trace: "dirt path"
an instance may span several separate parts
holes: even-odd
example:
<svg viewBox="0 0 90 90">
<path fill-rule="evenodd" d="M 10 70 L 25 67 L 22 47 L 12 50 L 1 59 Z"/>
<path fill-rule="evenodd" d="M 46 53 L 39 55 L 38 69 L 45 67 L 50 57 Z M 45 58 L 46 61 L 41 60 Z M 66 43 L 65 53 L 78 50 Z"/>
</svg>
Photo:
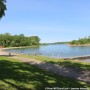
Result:
<svg viewBox="0 0 90 90">
<path fill-rule="evenodd" d="M 81 71 L 79 72 L 71 68 L 67 68 L 63 66 L 61 66 L 54 64 L 48 63 L 41 61 L 33 59 L 26 58 L 14 56 L 15 57 L 11 57 L 19 60 L 22 62 L 27 63 L 31 65 L 36 66 L 44 70 L 46 70 L 54 73 L 58 75 L 61 75 L 70 77 L 78 80 L 83 81 L 90 84 L 90 71 L 89 70 L 85 71 Z"/>
</svg>

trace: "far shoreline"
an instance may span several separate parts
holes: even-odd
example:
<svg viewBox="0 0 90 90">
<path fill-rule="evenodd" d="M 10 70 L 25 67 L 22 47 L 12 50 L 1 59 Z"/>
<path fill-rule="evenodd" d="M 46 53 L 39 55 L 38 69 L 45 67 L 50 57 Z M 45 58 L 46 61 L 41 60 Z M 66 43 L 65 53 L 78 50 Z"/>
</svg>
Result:
<svg viewBox="0 0 90 90">
<path fill-rule="evenodd" d="M 25 46 L 13 47 L 3 47 L 1 48 L 2 50 L 13 49 L 23 48 L 27 48 L 38 47 L 38 45 L 34 45 L 32 46 Z"/>
<path fill-rule="evenodd" d="M 82 46 L 83 48 L 83 46 L 87 47 L 90 46 L 90 44 L 86 44 L 80 45 L 73 44 L 73 45 L 72 44 L 68 44 L 68 46 L 73 46 L 74 47 L 75 45 L 75 47 L 78 46 Z"/>
</svg>

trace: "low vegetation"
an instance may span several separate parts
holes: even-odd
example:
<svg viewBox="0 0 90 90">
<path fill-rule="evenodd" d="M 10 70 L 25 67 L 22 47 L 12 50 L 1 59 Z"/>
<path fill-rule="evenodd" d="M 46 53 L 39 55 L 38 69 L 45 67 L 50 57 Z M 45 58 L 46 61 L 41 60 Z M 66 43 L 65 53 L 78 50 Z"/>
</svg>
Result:
<svg viewBox="0 0 90 90">
<path fill-rule="evenodd" d="M 19 62 L 19 61 L 8 57 L 4 57 L 0 56 L 0 90 L 45 90 L 45 87 L 53 87 L 68 88 L 74 87 L 75 88 L 89 88 L 90 86 L 90 85 L 87 84 L 79 81 L 77 81 L 73 79 L 68 78 L 61 76 L 56 75 L 40 69 L 25 63 Z"/>
</svg>

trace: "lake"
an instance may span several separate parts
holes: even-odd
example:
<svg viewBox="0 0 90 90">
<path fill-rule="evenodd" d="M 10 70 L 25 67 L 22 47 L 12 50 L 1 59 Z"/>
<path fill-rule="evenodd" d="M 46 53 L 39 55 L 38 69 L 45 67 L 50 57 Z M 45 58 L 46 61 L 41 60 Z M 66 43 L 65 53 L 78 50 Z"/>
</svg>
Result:
<svg viewBox="0 0 90 90">
<path fill-rule="evenodd" d="M 74 57 L 79 56 L 90 55 L 90 46 L 85 47 L 87 46 L 76 46 L 72 47 L 74 46 L 69 46 L 66 44 L 53 44 L 55 45 L 50 45 L 42 46 L 31 48 L 25 48 L 11 49 L 9 49 L 4 51 L 10 52 L 19 53 L 28 54 L 39 53 L 45 56 L 51 57 L 62 58 Z"/>
</svg>

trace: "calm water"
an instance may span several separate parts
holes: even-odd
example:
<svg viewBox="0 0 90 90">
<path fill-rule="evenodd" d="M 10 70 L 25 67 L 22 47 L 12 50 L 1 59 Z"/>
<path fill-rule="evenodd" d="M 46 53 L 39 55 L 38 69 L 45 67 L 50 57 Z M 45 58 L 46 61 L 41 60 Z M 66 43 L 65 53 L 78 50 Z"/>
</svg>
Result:
<svg viewBox="0 0 90 90">
<path fill-rule="evenodd" d="M 40 53 L 45 56 L 54 57 L 58 57 L 56 58 L 60 57 L 59 58 L 74 57 L 77 56 L 90 55 L 90 47 L 89 46 L 87 47 L 82 46 L 84 47 L 81 46 L 80 48 L 80 46 L 74 47 L 69 46 L 65 44 L 55 44 L 57 45 L 52 45 L 42 46 L 34 48 L 27 48 L 21 49 L 17 49 L 5 50 L 11 52 L 19 53 L 23 52 L 25 54 Z"/>
</svg>

